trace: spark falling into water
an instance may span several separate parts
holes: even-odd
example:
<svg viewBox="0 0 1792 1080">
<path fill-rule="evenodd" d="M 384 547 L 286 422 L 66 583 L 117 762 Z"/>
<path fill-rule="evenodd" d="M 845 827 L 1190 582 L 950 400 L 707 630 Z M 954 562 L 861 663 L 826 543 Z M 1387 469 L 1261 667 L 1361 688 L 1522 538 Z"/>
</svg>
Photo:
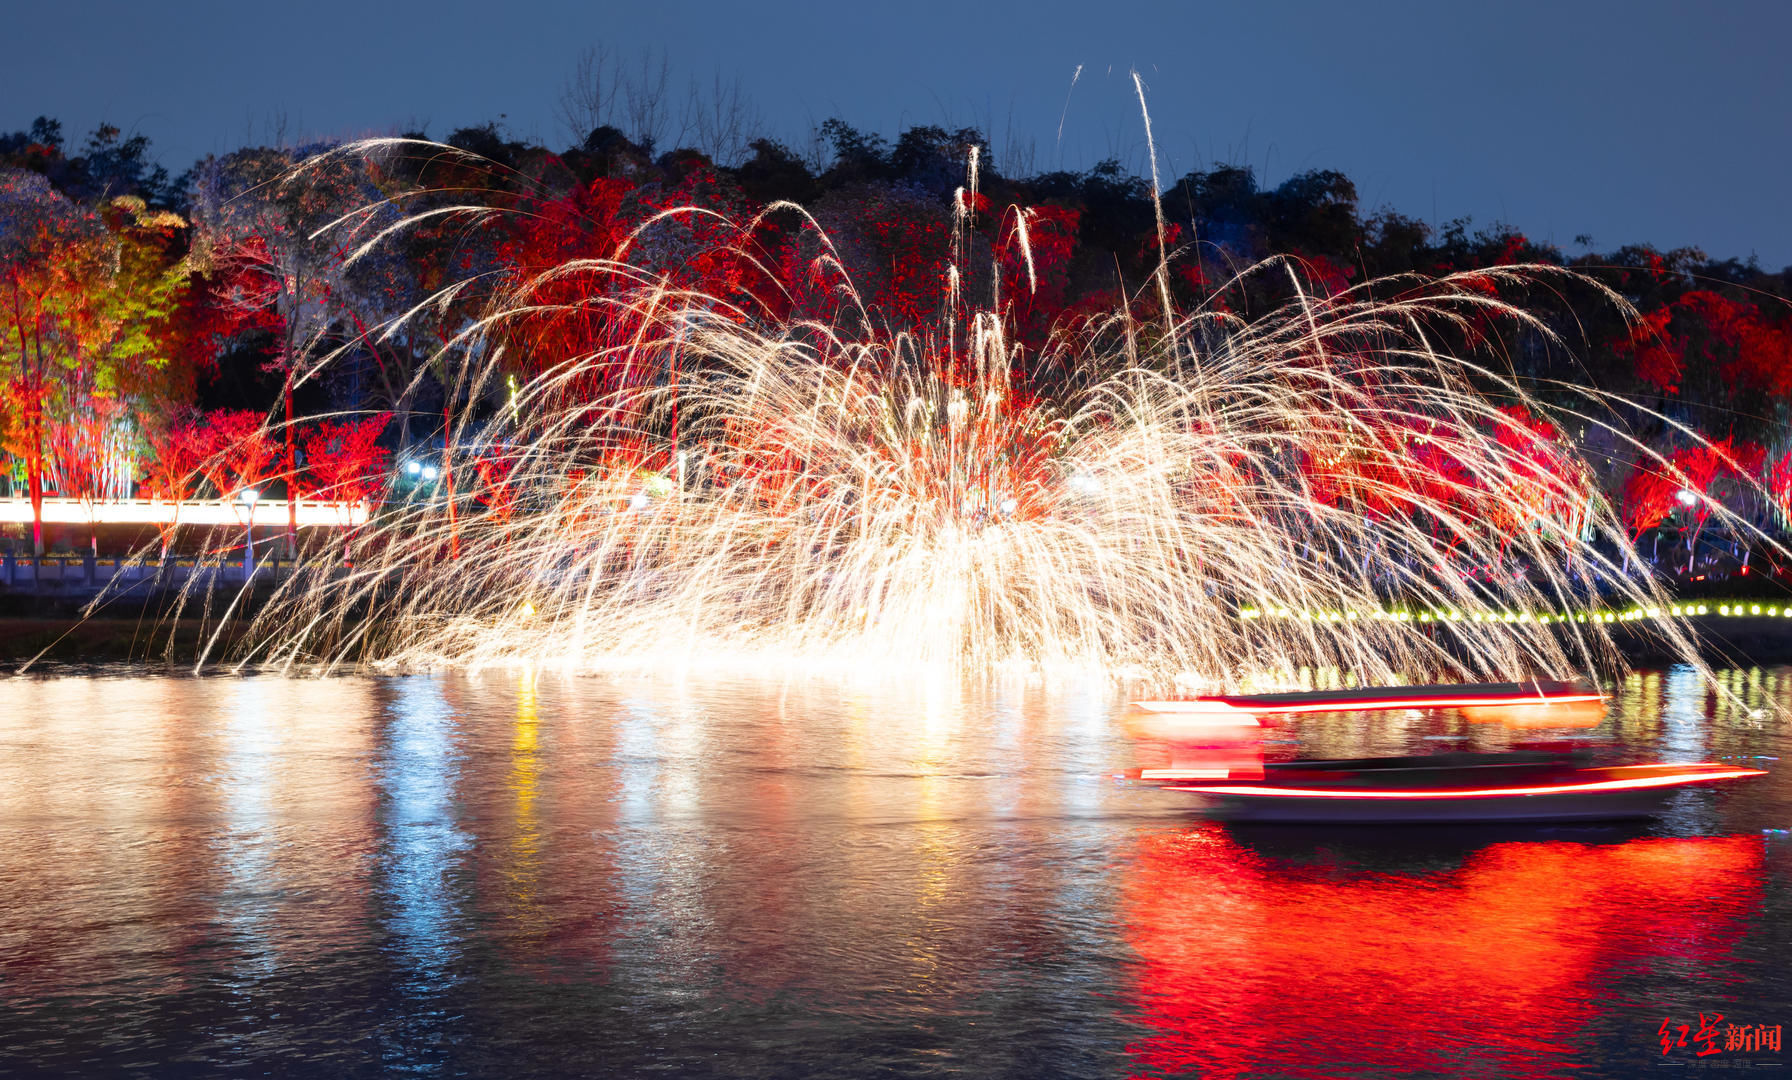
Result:
<svg viewBox="0 0 1792 1080">
<path fill-rule="evenodd" d="M 1666 607 L 1664 590 L 1624 557 L 1630 544 L 1588 467 L 1534 417 L 1547 411 L 1497 361 L 1498 325 L 1546 340 L 1550 329 L 1497 295 L 1501 289 L 1589 281 L 1552 266 L 1506 266 L 1438 279 L 1382 279 L 1329 295 L 1305 282 L 1298 260 L 1273 259 L 1241 274 L 1283 276 L 1296 299 L 1259 319 L 1169 306 L 1167 249 L 1154 276 L 1159 310 L 1139 319 L 1129 306 L 1059 333 L 1037 354 L 1012 340 L 1002 310 L 975 310 L 961 293 L 977 180 L 958 204 L 950 305 L 931 334 L 884 332 L 844 281 L 846 319 L 780 319 L 672 287 L 620 252 L 547 270 L 507 291 L 453 342 L 454 380 L 469 402 L 507 385 L 511 360 L 489 342 L 547 311 L 600 311 L 609 329 L 503 393 L 504 407 L 458 419 L 443 463 L 466 478 L 456 497 L 396 499 L 359 539 L 353 572 L 298 576 L 276 589 L 250 624 L 238 658 L 288 667 L 527 665 L 582 670 L 616 664 L 832 664 L 884 672 L 918 664 L 970 670 L 1088 668 L 1232 688 L 1332 666 L 1372 682 L 1590 673 L 1621 664 L 1606 627 L 1549 616 L 1583 608 L 1591 595 Z M 1348 616 L 1393 602 L 1463 615 L 1447 623 Z M 1553 405 L 1554 417 L 1599 426 L 1604 402 L 1582 388 L 1579 408 Z M 603 295 L 550 298 L 554 286 L 605 278 Z M 1684 657 L 1694 646 L 1672 622 L 1657 631 Z M 1487 610 L 1545 613 L 1519 622 L 1471 619 Z M 840 263 L 816 228 L 817 266 Z M 369 251 L 404 222 L 365 240 Z M 1027 208 L 1011 208 L 1023 238 Z"/>
</svg>

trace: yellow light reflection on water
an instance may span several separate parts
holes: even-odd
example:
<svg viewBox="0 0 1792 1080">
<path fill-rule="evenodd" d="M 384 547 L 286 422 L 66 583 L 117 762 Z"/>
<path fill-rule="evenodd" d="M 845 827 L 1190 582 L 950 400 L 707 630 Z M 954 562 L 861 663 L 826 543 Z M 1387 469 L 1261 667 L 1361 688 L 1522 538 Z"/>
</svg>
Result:
<svg viewBox="0 0 1792 1080">
<path fill-rule="evenodd" d="M 541 829 L 536 807 L 540 779 L 539 732 L 536 673 L 526 666 L 518 673 L 514 727 L 511 741 L 509 787 L 512 798 L 512 833 L 508 847 L 509 863 L 504 872 L 510 895 L 510 917 L 531 930 L 540 930 L 542 919 L 537 897 L 541 863 Z"/>
</svg>

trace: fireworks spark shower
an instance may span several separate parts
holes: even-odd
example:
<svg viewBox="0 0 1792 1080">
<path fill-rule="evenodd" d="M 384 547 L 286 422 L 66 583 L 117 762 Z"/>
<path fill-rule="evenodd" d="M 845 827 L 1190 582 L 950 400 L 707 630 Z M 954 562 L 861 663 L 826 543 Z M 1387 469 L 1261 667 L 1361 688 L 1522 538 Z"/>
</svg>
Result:
<svg viewBox="0 0 1792 1080">
<path fill-rule="evenodd" d="M 734 258 L 759 266 L 752 223 L 674 207 L 631 232 L 607 259 L 571 259 L 507 286 L 437 354 L 466 409 L 449 425 L 442 487 L 424 498 L 393 496 L 376 524 L 357 537 L 353 572 L 298 575 L 281 586 L 252 621 L 243 658 L 295 667 L 536 665 L 581 670 L 617 664 L 838 664 L 860 669 L 1097 669 L 1228 687 L 1291 680 L 1300 669 L 1339 668 L 1371 681 L 1592 673 L 1621 664 L 1604 625 L 1569 618 L 1592 598 L 1665 606 L 1667 594 L 1629 559 L 1627 534 L 1554 421 L 1601 427 L 1607 404 L 1589 390 L 1545 408 L 1500 359 L 1509 334 L 1553 342 L 1550 328 L 1500 296 L 1530 286 L 1592 283 L 1553 266 L 1512 266 L 1435 279 L 1388 278 L 1329 293 L 1309 280 L 1299 259 L 1275 259 L 1242 272 L 1285 281 L 1293 300 L 1263 317 L 1169 308 L 1168 250 L 1150 287 L 1028 349 L 1011 333 L 1008 299 L 1034 285 L 1026 206 L 1000 211 L 1002 241 L 1024 256 L 1018 280 L 1002 280 L 999 258 L 979 292 L 969 225 L 982 210 L 974 159 L 956 211 L 945 303 L 929 327 L 896 331 L 854 291 L 826 235 L 795 206 L 768 208 L 806 221 L 809 287 L 837 297 L 829 318 L 679 287 L 643 257 L 657 228 L 701 218 Z M 407 214 L 391 206 L 359 208 L 333 224 L 362 255 L 423 219 L 494 212 L 469 204 Z M 509 352 L 522 330 L 570 322 L 584 335 L 548 334 L 523 381 Z M 1686 657 L 1693 644 L 1671 624 L 1660 631 Z M 334 152 L 377 155 L 398 144 L 389 140 Z M 1435 620 L 1369 614 L 1391 608 L 1437 613 Z"/>
</svg>

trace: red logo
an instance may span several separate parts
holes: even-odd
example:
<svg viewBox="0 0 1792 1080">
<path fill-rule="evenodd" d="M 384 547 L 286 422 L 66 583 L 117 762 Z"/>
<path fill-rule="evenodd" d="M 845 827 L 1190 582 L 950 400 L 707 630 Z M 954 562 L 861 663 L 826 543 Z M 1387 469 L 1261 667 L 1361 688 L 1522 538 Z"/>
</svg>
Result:
<svg viewBox="0 0 1792 1080">
<path fill-rule="evenodd" d="M 1726 1023 L 1724 1014 L 1718 1013 L 1708 1015 L 1701 1012 L 1696 1030 L 1688 1023 L 1675 1024 L 1671 1017 L 1664 1018 L 1658 1031 L 1663 1055 L 1669 1055 L 1676 1049 L 1690 1047 L 1697 1058 L 1729 1052 L 1780 1052 L 1782 1045 L 1782 1025 L 1742 1024 Z"/>
</svg>

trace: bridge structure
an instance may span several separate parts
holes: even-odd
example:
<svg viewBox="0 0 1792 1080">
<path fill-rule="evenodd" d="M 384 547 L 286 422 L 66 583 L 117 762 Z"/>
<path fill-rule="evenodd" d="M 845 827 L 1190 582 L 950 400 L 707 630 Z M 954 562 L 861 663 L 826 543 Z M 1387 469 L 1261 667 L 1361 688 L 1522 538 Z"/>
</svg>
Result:
<svg viewBox="0 0 1792 1080">
<path fill-rule="evenodd" d="M 34 556 L 15 553 L 0 554 L 0 596 L 33 597 L 51 601 L 85 603 L 105 593 L 129 602 L 146 602 L 157 596 L 194 588 L 228 588 L 279 583 L 301 570 L 347 572 L 340 560 L 277 558 L 274 544 L 264 557 L 244 559 L 244 545 L 237 544 L 227 551 L 198 556 L 102 557 L 93 553 Z M 45 498 L 42 507 L 42 521 L 49 525 L 203 528 L 253 528 L 264 536 L 289 526 L 289 512 L 286 500 L 171 502 L 147 499 L 104 501 Z M 373 512 L 367 503 L 341 504 L 301 499 L 295 511 L 299 528 L 346 528 L 365 524 Z M 29 525 L 33 520 L 32 506 L 27 498 L 0 499 L 0 524 Z"/>
<path fill-rule="evenodd" d="M 258 499 L 251 501 L 198 500 L 181 502 L 147 499 L 93 501 L 55 497 L 42 499 L 42 522 L 55 525 L 204 526 L 232 525 L 261 528 L 285 528 L 289 523 L 288 503 L 282 499 Z M 372 512 L 367 502 L 337 503 L 300 499 L 295 512 L 298 527 L 347 527 L 365 524 Z M 0 497 L 0 524 L 31 524 L 34 519 L 29 499 Z"/>
</svg>

